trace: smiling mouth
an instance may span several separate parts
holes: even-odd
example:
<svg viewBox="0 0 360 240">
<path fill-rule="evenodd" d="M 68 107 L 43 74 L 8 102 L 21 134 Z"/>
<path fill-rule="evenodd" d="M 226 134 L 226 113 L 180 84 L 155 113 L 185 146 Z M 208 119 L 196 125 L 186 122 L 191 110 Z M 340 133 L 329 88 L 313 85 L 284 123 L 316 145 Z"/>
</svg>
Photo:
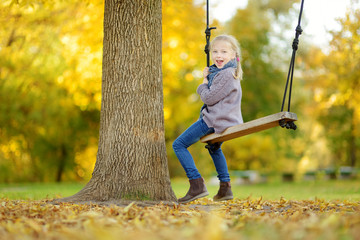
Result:
<svg viewBox="0 0 360 240">
<path fill-rule="evenodd" d="M 216 62 L 218 65 L 222 65 L 223 64 L 223 60 L 216 60 Z"/>
</svg>

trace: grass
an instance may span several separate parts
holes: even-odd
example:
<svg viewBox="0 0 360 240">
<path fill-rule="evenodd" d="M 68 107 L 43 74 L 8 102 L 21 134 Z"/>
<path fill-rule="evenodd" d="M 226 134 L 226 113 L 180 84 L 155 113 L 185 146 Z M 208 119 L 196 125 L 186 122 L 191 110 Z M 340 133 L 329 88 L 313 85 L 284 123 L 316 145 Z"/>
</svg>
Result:
<svg viewBox="0 0 360 240">
<path fill-rule="evenodd" d="M 310 181 L 288 182 L 285 183 L 281 182 L 273 182 L 257 184 L 239 185 L 232 185 L 232 190 L 235 198 L 246 198 L 250 196 L 253 198 L 261 198 L 269 200 L 278 200 L 282 197 L 289 200 L 291 199 L 296 200 L 313 200 L 316 198 L 330 200 L 337 200 L 360 201 L 360 179 L 355 180 Z M 172 185 L 177 197 L 185 196 L 189 184 L 184 184 L 184 181 L 172 181 Z M 212 185 L 206 184 L 209 192 L 209 197 L 213 196 L 217 193 L 218 187 L 217 185 Z"/>
<path fill-rule="evenodd" d="M 17 199 L 31 200 L 50 199 L 69 196 L 74 194 L 80 190 L 85 185 L 81 183 L 17 183 L 15 184 L 0 184 L 0 198 Z"/>
<path fill-rule="evenodd" d="M 355 180 L 311 181 L 297 181 L 289 183 L 284 183 L 278 180 L 260 184 L 246 185 L 233 185 L 233 192 L 237 199 L 227 202 L 212 202 L 205 198 L 196 201 L 190 205 L 182 204 L 171 207 L 160 204 L 152 207 L 144 208 L 130 203 L 127 207 L 111 206 L 97 206 L 77 204 L 64 204 L 60 205 L 45 204 L 41 201 L 11 201 L 15 199 L 36 200 L 50 199 L 69 196 L 79 191 L 85 185 L 82 183 L 42 183 L 0 184 L 0 198 L 1 202 L 0 213 L 0 239 L 143 239 L 194 239 L 198 240 L 211 239 L 249 239 L 290 240 L 305 239 L 309 240 L 328 239 L 360 239 L 360 179 Z M 171 183 L 177 197 L 182 197 L 187 192 L 189 185 L 187 179 L 172 179 Z M 207 180 L 207 186 L 211 197 L 216 194 L 218 187 Z"/>
<path fill-rule="evenodd" d="M 261 198 L 268 200 L 277 200 L 283 197 L 289 200 L 313 200 L 316 198 L 330 200 L 337 200 L 360 201 L 360 178 L 355 180 L 309 181 L 299 181 L 287 183 L 279 182 L 272 182 L 259 184 L 245 185 L 233 185 L 232 188 L 235 197 L 241 199 L 249 197 L 256 198 Z M 70 196 L 74 194 L 80 190 L 84 185 L 83 183 L 21 183 L 17 184 L 0 184 L 0 198 L 33 200 L 48 199 Z M 189 186 L 188 181 L 184 179 L 172 179 L 172 186 L 175 193 L 178 198 L 185 195 Z M 218 185 L 212 185 L 208 183 L 207 187 L 211 197 L 215 195 L 218 189 Z"/>
</svg>

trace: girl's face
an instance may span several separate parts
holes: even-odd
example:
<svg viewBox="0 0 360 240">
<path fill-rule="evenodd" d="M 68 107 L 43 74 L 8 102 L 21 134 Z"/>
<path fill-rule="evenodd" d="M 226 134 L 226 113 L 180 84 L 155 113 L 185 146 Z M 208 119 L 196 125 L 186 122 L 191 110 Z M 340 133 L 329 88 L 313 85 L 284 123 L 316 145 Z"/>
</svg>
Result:
<svg viewBox="0 0 360 240">
<path fill-rule="evenodd" d="M 235 58 L 236 54 L 232 49 L 230 43 L 226 41 L 218 40 L 212 44 L 211 53 L 211 57 L 214 64 L 220 69 L 224 67 L 228 62 Z"/>
</svg>

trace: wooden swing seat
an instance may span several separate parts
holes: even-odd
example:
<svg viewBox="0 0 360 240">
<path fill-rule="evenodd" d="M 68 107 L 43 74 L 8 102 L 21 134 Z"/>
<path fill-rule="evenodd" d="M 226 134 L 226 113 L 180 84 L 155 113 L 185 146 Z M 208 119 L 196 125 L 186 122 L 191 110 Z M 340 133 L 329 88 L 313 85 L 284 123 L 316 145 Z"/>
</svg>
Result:
<svg viewBox="0 0 360 240">
<path fill-rule="evenodd" d="M 199 140 L 204 143 L 208 143 L 212 144 L 217 142 L 221 142 L 229 140 L 250 134 L 254 133 L 274 127 L 279 126 L 279 121 L 283 120 L 286 122 L 292 122 L 297 120 L 297 114 L 290 112 L 280 112 L 261 118 L 257 119 L 247 122 L 228 128 L 223 132 L 219 134 L 218 133 L 214 133 L 204 136 Z"/>
</svg>

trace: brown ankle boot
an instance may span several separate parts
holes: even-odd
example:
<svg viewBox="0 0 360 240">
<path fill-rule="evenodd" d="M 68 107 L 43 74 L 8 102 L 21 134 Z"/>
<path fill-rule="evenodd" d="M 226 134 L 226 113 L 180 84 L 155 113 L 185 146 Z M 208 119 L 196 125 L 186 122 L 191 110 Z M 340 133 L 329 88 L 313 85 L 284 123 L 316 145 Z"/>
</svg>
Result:
<svg viewBox="0 0 360 240">
<path fill-rule="evenodd" d="M 231 185 L 230 182 L 220 182 L 220 187 L 218 191 L 217 195 L 214 196 L 213 200 L 216 201 L 230 200 L 233 199 L 233 194 L 231 189 Z"/>
<path fill-rule="evenodd" d="M 203 178 L 196 178 L 198 179 L 189 180 L 190 184 L 190 188 L 187 193 L 183 198 L 179 198 L 178 201 L 180 203 L 187 203 L 196 199 L 204 197 L 208 195 L 209 194 L 205 185 L 204 180 Z"/>
</svg>

